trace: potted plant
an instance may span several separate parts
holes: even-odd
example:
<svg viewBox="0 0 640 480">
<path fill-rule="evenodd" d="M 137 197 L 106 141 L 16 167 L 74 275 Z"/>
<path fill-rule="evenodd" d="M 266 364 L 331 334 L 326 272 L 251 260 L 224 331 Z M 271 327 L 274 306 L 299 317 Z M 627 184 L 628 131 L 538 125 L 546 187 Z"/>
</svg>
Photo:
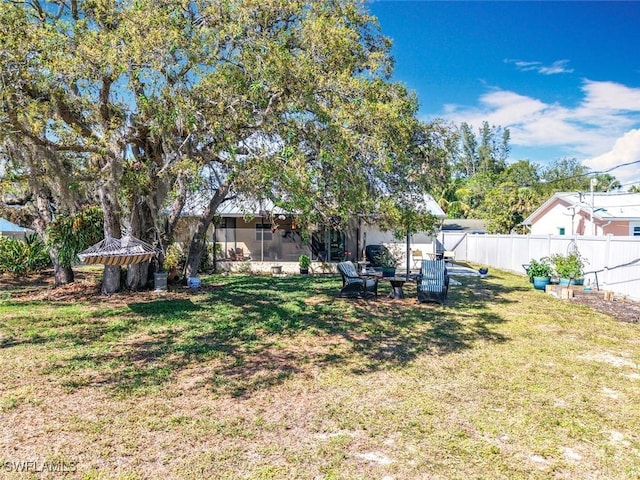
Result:
<svg viewBox="0 0 640 480">
<path fill-rule="evenodd" d="M 573 252 L 566 255 L 559 254 L 555 254 L 550 257 L 555 273 L 559 278 L 559 285 L 581 285 L 583 282 L 583 272 L 585 261 L 578 252 Z"/>
<path fill-rule="evenodd" d="M 178 243 L 172 243 L 167 249 L 165 254 L 164 261 L 162 266 L 164 271 L 167 272 L 167 277 L 169 282 L 176 282 L 179 278 L 178 269 L 183 253 L 182 246 Z"/>
<path fill-rule="evenodd" d="M 379 264 L 382 269 L 382 276 L 386 278 L 387 277 L 394 277 L 398 263 L 398 257 L 388 249 L 386 248 L 380 251 L 376 256 L 377 263 Z"/>
<path fill-rule="evenodd" d="M 309 268 L 311 264 L 311 260 L 309 256 L 304 254 L 299 256 L 299 264 L 300 274 L 307 275 L 309 272 Z"/>
<path fill-rule="evenodd" d="M 550 277 L 552 273 L 553 269 L 551 265 L 549 257 L 544 257 L 539 260 L 533 259 L 531 260 L 527 269 L 527 274 L 535 289 L 544 290 L 550 282 Z"/>
</svg>

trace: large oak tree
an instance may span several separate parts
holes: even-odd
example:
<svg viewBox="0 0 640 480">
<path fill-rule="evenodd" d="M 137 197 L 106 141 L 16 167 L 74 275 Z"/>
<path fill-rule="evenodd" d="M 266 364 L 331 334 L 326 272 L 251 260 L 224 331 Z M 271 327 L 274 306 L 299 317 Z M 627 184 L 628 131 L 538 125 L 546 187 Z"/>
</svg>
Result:
<svg viewBox="0 0 640 480">
<path fill-rule="evenodd" d="M 393 193 L 407 190 L 407 182 L 394 182 L 393 171 L 405 171 L 417 161 L 413 149 L 420 126 L 415 118 L 417 101 L 403 86 L 389 81 L 392 65 L 389 40 L 381 36 L 374 19 L 367 14 L 364 4 L 356 0 L 231 0 L 222 2 L 211 0 L 75 0 L 51 2 L 34 0 L 1 3 L 0 23 L 7 28 L 0 38 L 1 101 L 0 128 L 4 138 L 27 142 L 43 152 L 81 157 L 82 173 L 101 200 L 105 235 L 118 238 L 124 227 L 137 237 L 166 246 L 187 197 L 205 183 L 211 188 L 189 249 L 185 275 L 195 272 L 204 246 L 204 234 L 222 201 L 237 193 L 271 199 L 299 214 L 302 222 L 315 223 L 382 208 L 381 198 L 400 198 Z M 137 288 L 148 280 L 147 264 L 128 268 L 128 287 Z M 106 267 L 102 291 L 113 292 L 119 287 L 120 267 Z M 72 163 L 58 185 L 76 172 Z"/>
</svg>

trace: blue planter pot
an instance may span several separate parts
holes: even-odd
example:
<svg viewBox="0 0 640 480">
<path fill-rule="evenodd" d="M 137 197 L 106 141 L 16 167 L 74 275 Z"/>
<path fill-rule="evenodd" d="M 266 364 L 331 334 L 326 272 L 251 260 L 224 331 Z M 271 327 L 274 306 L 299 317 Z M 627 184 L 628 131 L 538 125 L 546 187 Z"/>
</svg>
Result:
<svg viewBox="0 0 640 480">
<path fill-rule="evenodd" d="M 560 278 L 559 281 L 559 285 L 567 286 L 574 285 L 583 285 L 584 281 L 584 278 L 568 279 L 570 278 Z"/>
<path fill-rule="evenodd" d="M 382 270 L 382 276 L 386 278 L 393 277 L 395 276 L 396 269 L 394 268 L 387 268 L 383 267 Z"/>
<path fill-rule="evenodd" d="M 550 278 L 548 277 L 533 277 L 533 285 L 535 289 L 541 290 L 545 290 L 546 285 L 550 284 Z"/>
</svg>

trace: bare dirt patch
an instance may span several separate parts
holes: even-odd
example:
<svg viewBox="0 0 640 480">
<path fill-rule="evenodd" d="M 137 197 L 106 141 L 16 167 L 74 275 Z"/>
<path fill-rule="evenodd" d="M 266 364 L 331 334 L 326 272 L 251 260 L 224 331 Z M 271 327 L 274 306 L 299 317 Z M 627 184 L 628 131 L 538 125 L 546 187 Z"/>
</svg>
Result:
<svg viewBox="0 0 640 480">
<path fill-rule="evenodd" d="M 167 291 L 161 292 L 156 292 L 152 290 L 130 291 L 126 290 L 109 295 L 102 295 L 101 290 L 101 271 L 91 270 L 75 272 L 75 281 L 69 284 L 55 287 L 52 272 L 17 277 L 12 275 L 0 274 L 0 292 L 11 292 L 11 298 L 24 300 L 72 303 L 76 302 L 81 303 L 119 305 L 128 304 L 134 301 L 138 303 L 154 301 L 160 298 L 167 299 L 180 299 L 199 294 L 204 294 L 217 290 L 222 286 L 214 284 L 206 284 L 195 290 L 180 284 L 170 284 Z"/>
<path fill-rule="evenodd" d="M 596 295 L 577 295 L 570 301 L 588 306 L 591 308 L 610 315 L 614 317 L 617 321 L 632 323 L 636 323 L 640 322 L 640 303 L 626 299 L 616 298 L 613 300 L 604 300 L 602 296 Z"/>
</svg>

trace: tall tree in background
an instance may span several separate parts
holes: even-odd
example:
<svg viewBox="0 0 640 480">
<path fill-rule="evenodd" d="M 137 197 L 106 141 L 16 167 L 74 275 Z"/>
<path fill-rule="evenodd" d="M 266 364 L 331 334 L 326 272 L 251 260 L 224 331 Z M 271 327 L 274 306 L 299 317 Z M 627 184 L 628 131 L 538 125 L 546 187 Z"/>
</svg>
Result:
<svg viewBox="0 0 640 480">
<path fill-rule="evenodd" d="M 479 160 L 477 150 L 477 139 L 470 125 L 464 122 L 459 126 L 460 138 L 460 143 L 459 156 L 454 165 L 454 176 L 457 178 L 467 179 L 475 175 L 478 169 Z"/>
<path fill-rule="evenodd" d="M 589 191 L 590 185 L 589 168 L 579 163 L 577 159 L 564 157 L 555 161 L 541 172 L 541 179 L 544 183 L 544 190 L 547 195 L 551 195 L 558 191 L 564 191 L 569 192 L 578 191 Z"/>
<path fill-rule="evenodd" d="M 595 191 L 602 192 L 609 192 L 621 189 L 622 187 L 619 181 L 614 176 L 609 173 L 600 173 L 591 177 L 596 179 L 597 183 L 595 186 Z"/>
<path fill-rule="evenodd" d="M 510 149 L 510 130 L 497 126 L 491 126 L 485 121 L 479 129 L 477 137 L 468 124 L 462 123 L 459 128 L 459 148 L 453 149 L 452 173 L 447 189 L 446 203 L 441 203 L 450 218 L 479 216 L 479 211 L 489 190 L 497 184 L 500 173 L 505 169 Z"/>
<path fill-rule="evenodd" d="M 521 160 L 506 166 L 502 172 L 496 177 L 496 181 L 493 187 L 489 189 L 478 211 L 478 216 L 485 219 L 487 224 L 487 232 L 492 233 L 501 233 L 522 232 L 521 222 L 545 200 L 541 189 L 539 167 L 527 160 Z"/>
</svg>

